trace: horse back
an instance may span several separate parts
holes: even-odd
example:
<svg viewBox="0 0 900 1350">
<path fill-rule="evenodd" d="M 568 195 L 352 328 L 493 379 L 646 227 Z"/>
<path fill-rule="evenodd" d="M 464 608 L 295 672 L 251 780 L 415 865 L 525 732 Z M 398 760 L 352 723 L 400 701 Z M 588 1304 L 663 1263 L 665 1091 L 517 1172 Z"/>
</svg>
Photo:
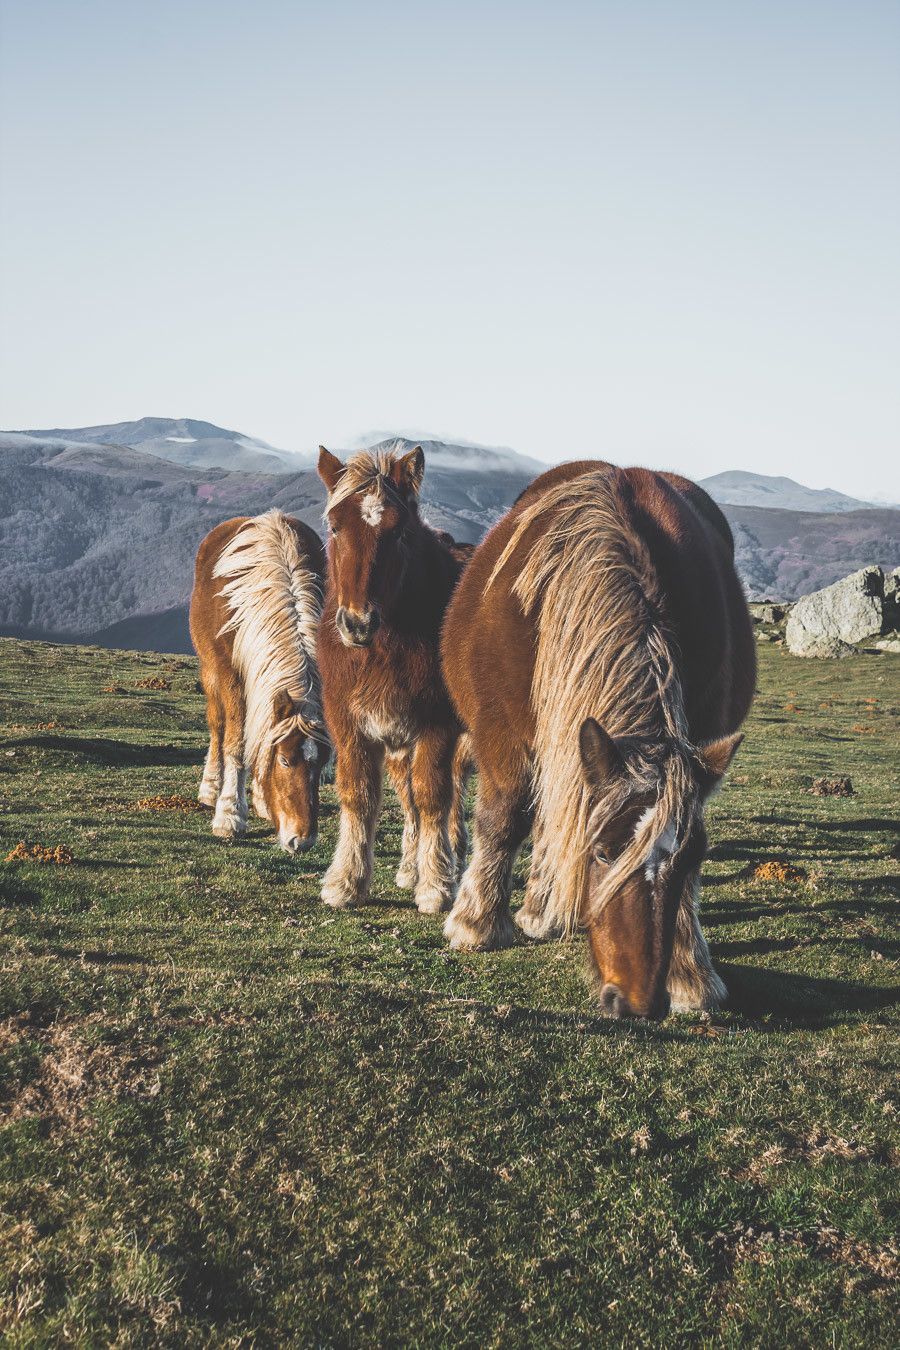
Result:
<svg viewBox="0 0 900 1350">
<path fill-rule="evenodd" d="M 752 702 L 756 677 L 756 648 L 745 595 L 733 564 L 733 537 L 723 514 L 704 490 L 680 476 L 639 469 L 620 470 L 632 526 L 647 548 L 665 600 L 667 624 L 677 644 L 688 723 L 694 741 L 703 741 L 732 732 L 741 724 Z"/>
<path fill-rule="evenodd" d="M 464 723 L 472 728 L 479 717 L 494 720 L 528 743 L 532 735 L 531 693 L 537 628 L 533 617 L 524 614 L 513 587 L 523 562 L 541 534 L 553 524 L 550 515 L 539 515 L 522 534 L 504 568 L 487 586 L 524 510 L 549 491 L 584 474 L 605 471 L 615 482 L 637 542 L 647 549 L 666 600 L 667 619 L 681 653 L 688 723 L 696 740 L 711 739 L 736 728 L 747 713 L 755 685 L 755 647 L 746 602 L 733 565 L 733 540 L 726 518 L 705 491 L 681 476 L 640 469 L 622 469 L 601 461 L 584 460 L 556 466 L 530 484 L 481 543 L 461 579 L 445 621 L 442 647 L 447 684 Z"/>
<path fill-rule="evenodd" d="M 221 631 L 231 616 L 228 606 L 221 594 L 223 580 L 214 576 L 214 570 L 223 550 L 253 517 L 239 516 L 217 524 L 201 541 L 196 557 L 194 583 L 190 604 L 189 619 L 192 642 L 202 665 L 208 670 L 217 669 L 223 674 L 230 670 L 234 633 Z M 300 555 L 320 581 L 324 579 L 325 567 L 324 548 L 318 535 L 305 523 L 293 517 L 285 516 L 286 521 L 297 537 Z"/>
</svg>

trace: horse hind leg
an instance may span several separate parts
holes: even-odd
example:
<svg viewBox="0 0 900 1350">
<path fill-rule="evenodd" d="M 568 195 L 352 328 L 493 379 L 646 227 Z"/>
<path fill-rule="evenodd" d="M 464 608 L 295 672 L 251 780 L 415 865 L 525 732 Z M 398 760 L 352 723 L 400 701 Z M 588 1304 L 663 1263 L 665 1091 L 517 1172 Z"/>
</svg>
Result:
<svg viewBox="0 0 900 1350">
<path fill-rule="evenodd" d="M 671 1007 L 673 1012 L 700 1011 L 711 1011 L 722 1005 L 727 998 L 727 989 L 713 967 L 707 943 L 700 926 L 699 911 L 700 876 L 698 871 L 686 883 L 677 914 L 672 958 L 667 983 L 667 990 L 671 999 Z"/>
<path fill-rule="evenodd" d="M 223 769 L 222 751 L 224 730 L 224 709 L 216 691 L 205 686 L 207 709 L 207 718 L 210 740 L 198 793 L 198 800 L 204 805 L 215 808 L 222 785 Z"/>
<path fill-rule="evenodd" d="M 223 742 L 223 769 L 221 789 L 217 802 L 212 824 L 213 833 L 223 838 L 232 838 L 245 832 L 247 827 L 248 808 L 246 792 L 246 771 L 243 758 L 244 721 L 243 714 L 243 701 L 238 691 L 231 689 L 225 699 L 225 726 Z"/>
<path fill-rule="evenodd" d="M 419 829 L 418 816 L 413 795 L 411 780 L 411 758 L 409 752 L 405 750 L 387 756 L 388 773 L 404 814 L 404 821 L 400 860 L 395 879 L 396 885 L 402 889 L 415 889 L 418 877 L 417 855 L 418 851 Z"/>
<path fill-rule="evenodd" d="M 458 739 L 453 761 L 453 802 L 451 814 L 450 829 L 451 846 L 456 860 L 457 878 L 461 879 L 466 867 L 469 840 L 466 822 L 466 798 L 469 781 L 475 767 L 469 735 L 465 734 Z"/>
</svg>

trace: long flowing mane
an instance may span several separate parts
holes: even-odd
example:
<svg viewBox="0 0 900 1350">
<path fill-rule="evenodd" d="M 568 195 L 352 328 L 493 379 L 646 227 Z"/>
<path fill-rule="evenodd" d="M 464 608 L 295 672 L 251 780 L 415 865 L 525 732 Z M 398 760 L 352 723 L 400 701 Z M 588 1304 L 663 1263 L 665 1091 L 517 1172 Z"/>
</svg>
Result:
<svg viewBox="0 0 900 1350">
<path fill-rule="evenodd" d="M 669 828 L 679 829 L 683 804 L 690 800 L 689 743 L 674 642 L 666 624 L 664 596 L 646 544 L 631 525 L 628 502 L 610 469 L 590 471 L 543 493 L 525 509 L 488 582 L 488 588 L 507 565 L 526 531 L 537 521 L 546 522 L 512 587 L 527 613 L 537 611 L 538 638 L 532 696 L 535 719 L 535 803 L 548 875 L 554 879 L 549 906 L 558 922 L 571 932 L 581 917 L 590 840 L 596 820 L 609 818 L 636 787 L 657 791 L 657 804 L 640 823 L 634 840 L 610 868 L 598 904 L 615 892 L 623 877 L 641 865 L 654 841 Z M 628 739 L 630 780 L 611 783 L 600 800 L 591 802 L 580 763 L 579 729 L 586 718 L 595 717 L 612 736 Z"/>
<path fill-rule="evenodd" d="M 320 741 L 326 741 L 316 649 L 317 633 L 322 604 L 321 583 L 302 555 L 296 533 L 283 513 L 275 509 L 248 521 L 224 547 L 213 569 L 213 576 L 228 579 L 221 593 L 230 611 L 230 618 L 220 631 L 234 633 L 232 661 L 242 678 L 245 701 L 245 757 L 251 771 L 261 765 L 276 743 L 295 729 Z M 300 713 L 275 724 L 273 711 L 275 696 L 285 689 L 300 703 Z"/>
</svg>

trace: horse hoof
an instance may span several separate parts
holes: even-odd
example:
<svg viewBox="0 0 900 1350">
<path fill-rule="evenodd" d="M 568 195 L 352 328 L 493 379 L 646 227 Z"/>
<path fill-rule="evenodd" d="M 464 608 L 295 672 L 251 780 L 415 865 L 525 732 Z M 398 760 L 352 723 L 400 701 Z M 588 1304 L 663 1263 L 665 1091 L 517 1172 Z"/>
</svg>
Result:
<svg viewBox="0 0 900 1350">
<path fill-rule="evenodd" d="M 419 913 L 433 915 L 450 910 L 453 902 L 452 896 L 444 892 L 436 890 L 427 890 L 415 894 L 415 903 Z"/>
<path fill-rule="evenodd" d="M 212 824 L 212 833 L 221 839 L 233 839 L 245 833 L 247 828 L 246 823 L 238 816 L 231 814 L 225 814 L 214 817 Z"/>
<path fill-rule="evenodd" d="M 562 927 L 544 914 L 536 914 L 521 908 L 514 917 L 514 922 L 523 933 L 531 939 L 537 941 L 561 938 L 563 932 Z"/>
<path fill-rule="evenodd" d="M 348 909 L 357 907 L 365 903 L 368 895 L 360 889 L 347 884 L 330 882 L 326 879 L 321 892 L 321 899 L 324 904 L 334 909 Z"/>
<path fill-rule="evenodd" d="M 515 939 L 515 929 L 509 914 L 504 914 L 492 923 L 470 921 L 461 915 L 451 912 L 445 921 L 443 932 L 452 950 L 469 951 L 483 951 L 498 950 L 514 945 Z"/>
<path fill-rule="evenodd" d="M 205 788 L 201 787 L 197 794 L 198 800 L 202 805 L 211 808 L 215 808 L 218 798 L 218 792 L 211 788 Z"/>
<path fill-rule="evenodd" d="M 398 870 L 395 877 L 395 883 L 398 888 L 405 889 L 414 890 L 418 879 L 415 867 L 407 867 L 401 866 Z"/>
</svg>

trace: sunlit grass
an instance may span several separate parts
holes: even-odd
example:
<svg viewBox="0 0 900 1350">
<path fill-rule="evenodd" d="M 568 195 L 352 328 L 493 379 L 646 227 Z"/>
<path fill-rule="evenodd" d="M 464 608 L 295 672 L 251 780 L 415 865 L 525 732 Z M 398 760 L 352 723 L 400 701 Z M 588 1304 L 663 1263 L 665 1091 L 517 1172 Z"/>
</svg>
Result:
<svg viewBox="0 0 900 1350">
<path fill-rule="evenodd" d="M 356 914 L 332 914 L 316 900 L 337 824 L 333 789 L 326 788 L 320 847 L 296 860 L 277 850 L 263 821 L 238 845 L 214 840 L 207 815 L 186 809 L 198 784 L 205 732 L 193 661 L 3 640 L 0 644 L 0 859 L 21 843 L 71 851 L 72 863 L 0 862 L 0 1334 L 13 1343 L 409 1345 L 891 1344 L 897 1186 L 897 770 L 900 658 L 863 656 L 831 665 L 762 649 L 759 696 L 734 770 L 712 809 L 703 921 L 733 1006 L 713 1019 L 672 1018 L 660 1027 L 616 1026 L 597 1017 L 588 997 L 579 941 L 469 957 L 448 952 L 437 920 L 422 918 L 394 885 L 401 823 L 391 800 L 379 832 L 375 904 Z M 854 796 L 813 796 L 814 778 L 850 775 Z"/>
</svg>

